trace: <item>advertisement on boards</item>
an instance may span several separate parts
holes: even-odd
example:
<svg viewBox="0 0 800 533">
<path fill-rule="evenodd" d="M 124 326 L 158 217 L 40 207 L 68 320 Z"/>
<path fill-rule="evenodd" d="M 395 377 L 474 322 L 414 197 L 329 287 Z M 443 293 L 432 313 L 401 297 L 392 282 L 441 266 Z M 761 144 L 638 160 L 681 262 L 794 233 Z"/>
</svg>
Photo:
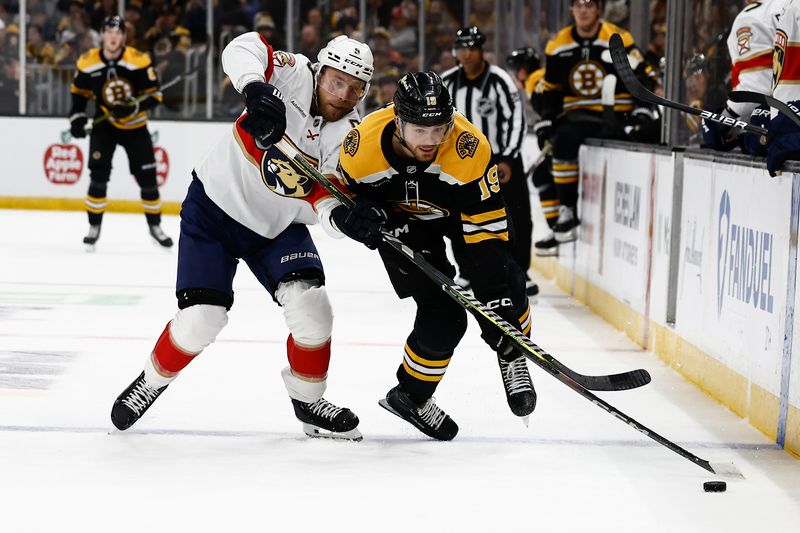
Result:
<svg viewBox="0 0 800 533">
<path fill-rule="evenodd" d="M 685 161 L 681 231 L 680 263 L 676 326 L 677 333 L 726 365 L 774 394 L 779 392 L 780 368 L 783 346 L 791 191 L 791 180 L 787 178 L 770 179 L 766 171 L 715 162 L 693 160 L 687 157 Z"/>
</svg>

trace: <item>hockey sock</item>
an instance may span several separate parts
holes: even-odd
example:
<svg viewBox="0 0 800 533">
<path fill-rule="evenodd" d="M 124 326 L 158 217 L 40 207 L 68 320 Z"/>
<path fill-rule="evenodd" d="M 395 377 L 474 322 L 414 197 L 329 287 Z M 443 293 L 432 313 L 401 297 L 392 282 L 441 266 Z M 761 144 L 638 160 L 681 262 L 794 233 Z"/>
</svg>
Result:
<svg viewBox="0 0 800 533">
<path fill-rule="evenodd" d="M 103 214 L 107 206 L 107 200 L 106 195 L 107 187 L 105 182 L 99 182 L 91 181 L 85 203 L 89 222 L 90 225 L 101 225 Z"/>
<path fill-rule="evenodd" d="M 435 354 L 421 346 L 416 339 L 416 335 L 412 332 L 405 345 L 403 361 L 397 372 L 397 377 L 403 391 L 417 404 L 422 404 L 433 395 L 435 390 L 445 373 L 451 358 L 452 354 Z"/>
<path fill-rule="evenodd" d="M 558 190 L 558 195 L 563 205 L 575 205 L 577 200 L 579 169 L 577 160 L 571 160 L 553 158 L 552 171 L 553 178 Z"/>
<path fill-rule="evenodd" d="M 158 340 L 152 352 L 151 358 L 156 371 L 161 375 L 165 377 L 173 377 L 190 363 L 199 352 L 194 353 L 186 351 L 177 345 L 173 339 L 170 331 L 172 326 L 172 321 L 170 321 L 165 328 Z"/>
<path fill-rule="evenodd" d="M 308 347 L 298 344 L 290 333 L 287 339 L 287 355 L 292 372 L 299 377 L 317 379 L 325 379 L 328 371 L 331 352 L 331 342 L 329 338 L 324 344 L 314 347 Z"/>
<path fill-rule="evenodd" d="M 161 222 L 161 205 L 159 192 L 157 187 L 143 187 L 141 190 L 141 201 L 148 225 L 159 225 Z"/>
</svg>

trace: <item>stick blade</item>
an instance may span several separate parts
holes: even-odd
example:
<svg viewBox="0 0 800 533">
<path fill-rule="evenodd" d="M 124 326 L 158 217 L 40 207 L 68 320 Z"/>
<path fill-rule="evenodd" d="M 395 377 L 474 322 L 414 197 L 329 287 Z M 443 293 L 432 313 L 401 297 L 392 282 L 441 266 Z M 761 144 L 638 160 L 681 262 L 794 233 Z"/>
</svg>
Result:
<svg viewBox="0 0 800 533">
<path fill-rule="evenodd" d="M 617 374 L 602 376 L 590 376 L 582 375 L 570 370 L 562 369 L 567 376 L 586 387 L 587 389 L 595 391 L 619 391 L 630 390 L 644 386 L 651 382 L 651 376 L 645 369 L 639 369 Z"/>
<path fill-rule="evenodd" d="M 713 469 L 713 472 L 721 477 L 744 480 L 745 478 L 743 474 L 733 462 L 709 462 L 709 466 Z"/>
</svg>

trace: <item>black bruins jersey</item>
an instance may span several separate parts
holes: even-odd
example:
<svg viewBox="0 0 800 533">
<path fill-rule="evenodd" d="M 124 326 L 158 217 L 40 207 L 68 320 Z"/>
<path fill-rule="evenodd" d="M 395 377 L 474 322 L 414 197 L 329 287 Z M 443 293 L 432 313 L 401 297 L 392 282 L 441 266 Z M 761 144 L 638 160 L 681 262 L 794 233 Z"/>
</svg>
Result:
<svg viewBox="0 0 800 533">
<path fill-rule="evenodd" d="M 568 26 L 560 31 L 546 46 L 546 64 L 543 103 L 543 118 L 553 119 L 562 113 L 568 113 L 575 110 L 602 112 L 601 92 L 603 80 L 607 74 L 617 74 L 610 59 L 608 42 L 612 34 L 619 33 L 629 54 L 642 62 L 637 68 L 637 76 L 654 79 L 655 75 L 651 67 L 645 63 L 642 54 L 635 46 L 632 34 L 609 22 L 602 22 L 596 36 L 585 38 L 580 37 L 573 25 Z M 634 107 L 634 99 L 620 80 L 616 85 L 614 110 L 618 112 L 631 111 Z"/>
<path fill-rule="evenodd" d="M 393 104 L 368 115 L 362 123 L 348 133 L 341 147 L 339 169 L 351 191 L 390 206 L 390 225 L 401 225 L 402 221 L 423 222 L 436 226 L 436 230 L 452 239 L 462 237 L 467 244 L 509 241 L 509 229 L 504 202 L 501 197 L 496 165 L 490 163 L 492 153 L 488 141 L 482 133 L 462 115 L 456 113 L 453 131 L 441 146 L 433 163 L 424 163 L 397 155 L 392 147 L 392 138 L 396 130 Z"/>
<path fill-rule="evenodd" d="M 101 48 L 94 48 L 81 55 L 77 62 L 77 69 L 71 88 L 72 94 L 89 99 L 94 99 L 96 103 L 96 117 L 101 117 L 115 105 L 148 94 L 160 102 L 162 98 L 159 88 L 158 80 L 150 58 L 147 54 L 126 46 L 118 60 L 108 60 L 102 56 Z M 134 129 L 146 125 L 147 119 L 146 111 L 142 110 L 134 115 L 119 120 L 109 115 L 108 122 L 119 129 Z"/>
</svg>

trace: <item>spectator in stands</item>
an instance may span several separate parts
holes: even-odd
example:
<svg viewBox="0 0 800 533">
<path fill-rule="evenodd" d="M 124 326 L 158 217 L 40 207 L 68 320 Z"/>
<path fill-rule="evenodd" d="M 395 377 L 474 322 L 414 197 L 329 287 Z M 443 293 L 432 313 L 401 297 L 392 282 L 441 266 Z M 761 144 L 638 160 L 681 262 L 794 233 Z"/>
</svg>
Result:
<svg viewBox="0 0 800 533">
<path fill-rule="evenodd" d="M 328 30 L 323 23 L 324 19 L 321 10 L 316 7 L 309 9 L 306 15 L 306 20 L 308 24 L 316 28 L 322 42 L 327 42 L 329 35 Z"/>
<path fill-rule="evenodd" d="M 321 38 L 316 28 L 310 24 L 306 24 L 301 29 L 299 37 L 300 41 L 299 49 L 299 53 L 315 60 L 322 47 L 321 42 Z"/>
<path fill-rule="evenodd" d="M 181 52 L 175 49 L 176 36 L 161 35 L 154 44 L 152 54 L 154 68 L 162 84 L 179 76 L 185 69 L 185 58 Z M 161 117 L 175 117 L 179 112 L 183 97 L 181 83 L 162 90 L 162 96 Z"/>
<path fill-rule="evenodd" d="M 33 63 L 44 64 L 55 64 L 54 58 L 56 51 L 52 43 L 46 42 L 43 37 L 41 30 L 38 26 L 30 25 L 27 29 L 27 39 L 26 52 L 27 60 Z"/>
<path fill-rule="evenodd" d="M 286 48 L 282 37 L 276 29 L 273 17 L 267 11 L 262 11 L 257 14 L 254 19 L 253 28 L 258 33 L 276 50 L 283 50 Z"/>
<path fill-rule="evenodd" d="M 389 42 L 392 49 L 405 57 L 411 56 L 417 53 L 417 47 L 418 41 L 415 27 L 406 10 L 406 6 L 398 5 L 391 11 L 390 37 Z"/>
<path fill-rule="evenodd" d="M 494 35 L 495 19 L 494 0 L 474 0 L 472 6 L 472 11 L 469 16 L 469 26 L 477 26 L 486 37 L 485 49 L 490 50 L 494 47 Z"/>
<path fill-rule="evenodd" d="M 188 29 L 193 43 L 205 43 L 207 38 L 207 33 L 206 20 L 207 16 L 206 11 L 206 2 L 203 0 L 188 0 L 185 10 L 180 22 L 180 25 Z"/>
<path fill-rule="evenodd" d="M 3 67 L 0 71 L 0 115 L 16 115 L 19 110 L 19 104 L 18 100 L 19 96 L 19 75 L 20 71 L 18 58 L 13 55 L 0 56 L 0 63 Z"/>
<path fill-rule="evenodd" d="M 93 28 L 99 28 L 104 20 L 108 17 L 118 14 L 118 0 L 100 0 L 94 4 L 90 17 L 90 26 Z"/>
<path fill-rule="evenodd" d="M 659 74 L 659 78 L 661 78 L 662 67 L 661 62 L 665 55 L 666 31 L 666 23 L 662 20 L 656 20 L 652 22 L 650 32 L 650 40 L 647 49 L 644 54 L 645 61 Z"/>
<path fill-rule="evenodd" d="M 458 28 L 445 23 L 440 23 L 434 29 L 430 40 L 426 41 L 428 43 L 428 54 L 426 60 L 426 65 L 432 70 L 440 74 L 449 67 L 442 68 L 441 61 L 443 58 L 442 54 L 445 53 L 453 57 L 451 52 L 453 41 L 452 37 Z M 455 66 L 455 59 L 454 57 L 451 66 Z M 435 69 L 433 65 L 437 65 Z"/>
</svg>

